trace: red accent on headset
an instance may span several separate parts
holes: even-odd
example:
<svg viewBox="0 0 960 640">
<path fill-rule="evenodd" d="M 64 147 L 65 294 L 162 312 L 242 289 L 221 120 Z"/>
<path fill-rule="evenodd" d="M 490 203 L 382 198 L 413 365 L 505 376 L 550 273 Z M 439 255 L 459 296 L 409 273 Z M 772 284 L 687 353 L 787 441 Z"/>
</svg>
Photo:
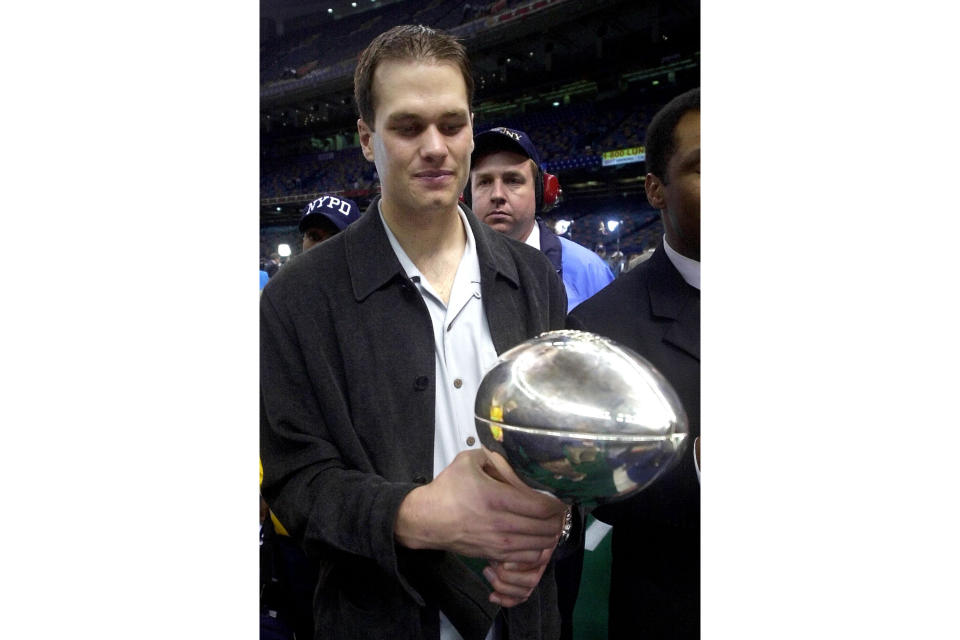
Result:
<svg viewBox="0 0 960 640">
<path fill-rule="evenodd" d="M 556 204 L 557 202 L 560 190 L 559 180 L 555 175 L 544 172 L 543 175 L 543 204 L 544 208 L 549 208 Z"/>
</svg>

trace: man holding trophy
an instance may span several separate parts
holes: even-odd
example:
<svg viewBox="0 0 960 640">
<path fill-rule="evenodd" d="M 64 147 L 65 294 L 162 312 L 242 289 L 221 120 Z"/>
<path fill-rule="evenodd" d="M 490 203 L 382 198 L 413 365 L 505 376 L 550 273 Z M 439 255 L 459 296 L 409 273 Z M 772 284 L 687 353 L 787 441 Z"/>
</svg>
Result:
<svg viewBox="0 0 960 640">
<path fill-rule="evenodd" d="M 403 25 L 381 34 L 361 53 L 354 76 L 361 153 L 378 168 L 382 194 L 355 223 L 289 264 L 268 283 L 261 296 L 261 449 L 264 498 L 291 535 L 320 567 L 314 598 L 315 639 L 386 638 L 393 640 L 553 640 L 560 634 L 552 555 L 561 535 L 568 507 L 562 501 L 524 485 L 501 456 L 481 447 L 474 421 L 474 401 L 480 380 L 502 352 L 527 339 L 564 325 L 567 295 L 550 262 L 536 249 L 508 239 L 478 221 L 458 200 L 468 178 L 473 140 L 473 81 L 464 47 L 450 36 L 427 27 Z"/>
</svg>

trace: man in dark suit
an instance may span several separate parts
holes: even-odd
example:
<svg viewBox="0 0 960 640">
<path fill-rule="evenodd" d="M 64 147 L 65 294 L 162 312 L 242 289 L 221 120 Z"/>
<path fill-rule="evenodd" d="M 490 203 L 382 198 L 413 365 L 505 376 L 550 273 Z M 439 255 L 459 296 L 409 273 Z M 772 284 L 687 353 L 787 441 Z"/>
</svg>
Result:
<svg viewBox="0 0 960 640">
<path fill-rule="evenodd" d="M 664 375 L 677 392 L 689 419 L 691 445 L 700 435 L 699 407 L 700 319 L 700 99 L 698 87 L 675 98 L 653 117 L 646 136 L 646 194 L 649 202 L 660 210 L 665 234 L 652 257 L 573 310 L 568 319 L 568 326 L 605 335 L 635 350 Z M 699 554 L 700 538 L 699 446 L 691 446 L 678 464 L 654 484 L 631 499 L 598 508 L 593 515 L 613 526 L 609 638 L 699 638 Z"/>
</svg>

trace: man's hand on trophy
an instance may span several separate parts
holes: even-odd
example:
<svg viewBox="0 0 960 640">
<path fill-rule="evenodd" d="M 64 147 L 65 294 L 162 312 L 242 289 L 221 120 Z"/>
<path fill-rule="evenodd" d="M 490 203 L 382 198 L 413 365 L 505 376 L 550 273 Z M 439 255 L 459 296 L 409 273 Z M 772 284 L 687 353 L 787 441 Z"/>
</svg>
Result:
<svg viewBox="0 0 960 640">
<path fill-rule="evenodd" d="M 483 574 L 494 589 L 490 596 L 490 601 L 503 607 L 511 607 L 525 602 L 539 583 L 545 569 L 553 553 L 553 548 L 543 550 L 537 563 L 523 563 L 491 561 L 490 565 L 483 570 Z"/>
<path fill-rule="evenodd" d="M 463 555 L 534 567 L 540 566 L 545 551 L 552 551 L 558 540 L 566 507 L 560 500 L 531 489 L 518 478 L 502 456 L 484 449 L 463 451 L 433 481 L 410 492 L 401 504 L 395 525 L 395 537 L 400 544 L 415 549 L 443 549 Z M 533 569 L 512 569 L 514 573 L 528 573 Z M 505 572 L 502 583 L 510 585 L 509 577 Z"/>
</svg>

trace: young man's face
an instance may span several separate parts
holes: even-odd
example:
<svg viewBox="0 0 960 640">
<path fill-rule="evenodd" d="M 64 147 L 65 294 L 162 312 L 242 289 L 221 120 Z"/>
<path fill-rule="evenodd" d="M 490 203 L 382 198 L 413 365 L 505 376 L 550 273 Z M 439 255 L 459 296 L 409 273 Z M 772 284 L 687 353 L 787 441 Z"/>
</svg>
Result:
<svg viewBox="0 0 960 640">
<path fill-rule="evenodd" d="M 361 119 L 357 123 L 364 156 L 375 163 L 381 183 L 384 213 L 446 213 L 454 210 L 468 177 L 470 157 L 473 147 L 472 117 L 467 99 L 466 86 L 460 71 L 454 64 L 442 62 L 388 61 L 379 64 L 374 73 L 373 86 L 375 121 L 373 129 Z"/>
<path fill-rule="evenodd" d="M 518 241 L 525 241 L 535 224 L 536 204 L 533 164 L 529 157 L 509 151 L 499 151 L 482 157 L 471 170 L 471 207 L 478 218 L 496 230 Z"/>
<path fill-rule="evenodd" d="M 668 242 L 678 253 L 699 261 L 700 246 L 700 111 L 689 111 L 680 118 L 674 131 L 675 150 L 668 163 L 666 170 L 666 185 L 650 173 L 647 179 L 647 195 L 651 203 L 661 210 Z"/>
</svg>

